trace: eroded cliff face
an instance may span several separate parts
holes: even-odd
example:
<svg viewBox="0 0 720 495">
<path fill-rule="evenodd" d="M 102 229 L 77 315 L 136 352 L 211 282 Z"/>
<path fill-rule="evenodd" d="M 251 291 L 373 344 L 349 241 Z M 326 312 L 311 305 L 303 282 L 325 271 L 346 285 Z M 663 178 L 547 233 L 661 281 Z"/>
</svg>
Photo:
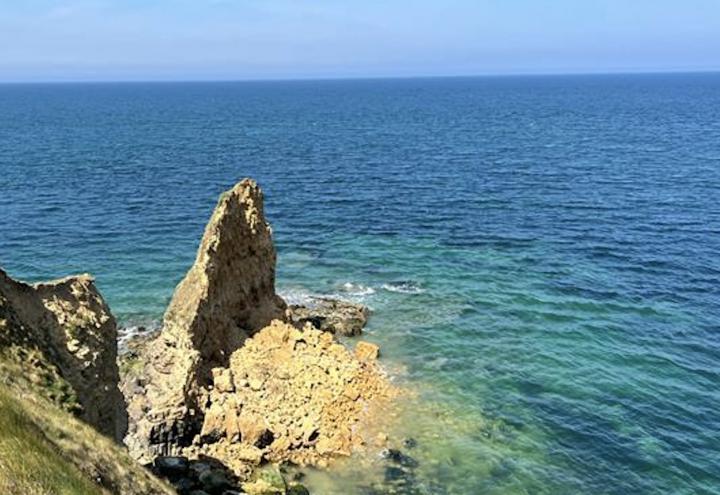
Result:
<svg viewBox="0 0 720 495">
<path fill-rule="evenodd" d="M 118 387 L 119 377 L 117 362 L 117 335 L 116 322 L 89 275 L 72 276 L 55 281 L 31 285 L 15 281 L 0 269 L 0 370 L 4 382 L 29 387 L 75 414 L 104 434 L 119 441 L 123 438 L 127 425 L 124 400 Z"/>
<path fill-rule="evenodd" d="M 126 395 L 129 399 L 130 430 L 125 442 L 138 459 L 148 462 L 157 454 L 174 454 L 192 442 L 202 426 L 207 390 L 212 383 L 212 368 L 228 366 L 230 356 L 252 334 L 275 319 L 284 319 L 286 306 L 274 290 L 276 256 L 270 227 L 263 216 L 263 194 L 254 181 L 246 179 L 221 196 L 204 233 L 194 264 L 177 288 L 165 314 L 163 328 L 158 338 L 149 343 L 143 358 L 144 368 L 137 378 L 125 384 Z"/>
<path fill-rule="evenodd" d="M 162 340 L 171 345 L 179 344 L 197 350 L 202 366 L 211 367 L 227 364 L 228 356 L 240 346 L 246 337 L 269 323 L 272 319 L 284 317 L 285 302 L 274 293 L 276 254 L 272 240 L 271 228 L 264 218 L 262 192 L 254 181 L 246 179 L 222 195 L 205 230 L 194 265 L 177 288 L 165 315 Z"/>
</svg>

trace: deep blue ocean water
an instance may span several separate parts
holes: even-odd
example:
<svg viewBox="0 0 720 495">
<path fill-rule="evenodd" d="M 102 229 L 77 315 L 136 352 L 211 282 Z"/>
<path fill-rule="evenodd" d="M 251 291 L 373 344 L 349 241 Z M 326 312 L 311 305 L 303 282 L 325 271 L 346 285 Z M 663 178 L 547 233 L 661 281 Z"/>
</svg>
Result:
<svg viewBox="0 0 720 495">
<path fill-rule="evenodd" d="M 720 494 L 720 74 L 223 83 L 0 85 L 0 265 L 16 277 L 32 281 L 91 271 L 123 326 L 150 325 L 159 320 L 173 290 L 193 260 L 200 235 L 219 194 L 247 175 L 260 181 L 279 251 L 279 290 L 294 301 L 312 294 L 335 294 L 368 304 L 375 310 L 366 337 L 383 345 L 383 361 L 398 382 L 419 392 L 417 398 L 400 407 L 396 436 L 416 437 L 414 493 L 497 494 Z M 357 493 L 373 476 L 347 468 L 330 476 L 311 472 L 315 493 Z"/>
</svg>

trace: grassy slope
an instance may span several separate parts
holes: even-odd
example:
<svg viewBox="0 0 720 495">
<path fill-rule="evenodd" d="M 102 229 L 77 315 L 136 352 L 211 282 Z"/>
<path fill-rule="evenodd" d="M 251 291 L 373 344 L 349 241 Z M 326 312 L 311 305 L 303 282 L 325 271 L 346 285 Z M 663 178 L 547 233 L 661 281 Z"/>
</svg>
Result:
<svg viewBox="0 0 720 495">
<path fill-rule="evenodd" d="M 150 475 L 147 471 L 132 460 L 124 449 L 59 407 L 35 393 L 30 392 L 27 386 L 19 387 L 10 380 L 0 380 L 0 493 L 31 495 L 50 494 L 64 495 L 103 494 L 126 494 L 161 495 L 175 493 L 169 487 Z M 0 372 L 7 372 L 7 368 L 0 366 Z"/>
<path fill-rule="evenodd" d="M 62 456 L 58 448 L 49 441 L 27 411 L 27 406 L 17 399 L 4 387 L 0 387 L 0 493 L 44 494 L 55 493 L 59 495 L 72 494 L 99 494 L 104 492 L 82 474 L 79 469 Z"/>
</svg>

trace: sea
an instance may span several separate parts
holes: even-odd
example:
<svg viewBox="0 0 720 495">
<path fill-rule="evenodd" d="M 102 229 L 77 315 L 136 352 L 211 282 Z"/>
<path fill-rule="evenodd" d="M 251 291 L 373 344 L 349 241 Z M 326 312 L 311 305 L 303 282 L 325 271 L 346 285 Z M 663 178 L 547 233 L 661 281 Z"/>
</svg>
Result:
<svg viewBox="0 0 720 495">
<path fill-rule="evenodd" d="M 262 186 L 278 252 L 277 290 L 292 303 L 325 294 L 369 305 L 373 312 L 363 339 L 379 343 L 387 376 L 409 393 L 388 414 L 390 442 L 405 456 L 399 470 L 376 453 L 363 460 L 339 461 L 328 470 L 305 469 L 305 482 L 313 494 L 408 494 L 687 495 L 720 493 L 720 73 L 236 82 L 52 84 L 0 84 L 0 266 L 16 278 L 34 282 L 86 271 L 93 274 L 126 336 L 157 327 L 174 288 L 192 264 L 202 232 L 219 195 L 246 176 Z"/>
</svg>

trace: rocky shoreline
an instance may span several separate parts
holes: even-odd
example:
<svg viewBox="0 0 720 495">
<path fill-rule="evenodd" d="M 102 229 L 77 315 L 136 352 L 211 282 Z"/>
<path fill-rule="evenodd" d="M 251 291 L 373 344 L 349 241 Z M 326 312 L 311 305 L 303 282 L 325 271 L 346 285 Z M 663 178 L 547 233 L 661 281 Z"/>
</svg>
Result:
<svg viewBox="0 0 720 495">
<path fill-rule="evenodd" d="M 32 354 L 48 376 L 38 382 L 58 384 L 67 394 L 60 399 L 48 393 L 47 398 L 60 404 L 104 434 L 124 443 L 133 459 L 173 485 L 177 493 L 197 495 L 270 494 L 308 494 L 300 480 L 282 472 L 288 465 L 326 468 L 333 460 L 366 447 L 387 444 L 387 435 L 367 439 L 358 424 L 371 420 L 376 405 L 390 402 L 399 394 L 378 364 L 379 347 L 360 340 L 353 350 L 337 341 L 336 335 L 358 336 L 370 316 L 367 307 L 319 297 L 307 306 L 289 306 L 275 292 L 276 255 L 270 226 L 263 216 L 263 195 L 256 183 L 246 178 L 221 196 L 203 235 L 194 265 L 177 287 L 158 333 L 133 339 L 118 364 L 117 330 L 114 318 L 88 276 L 69 278 L 53 283 L 30 286 L 15 281 L 0 271 L 0 352 L 4 361 L 27 367 L 22 359 Z M 403 459 L 398 451 L 387 451 L 390 461 Z M 136 493 L 115 487 L 111 493 Z"/>
</svg>

